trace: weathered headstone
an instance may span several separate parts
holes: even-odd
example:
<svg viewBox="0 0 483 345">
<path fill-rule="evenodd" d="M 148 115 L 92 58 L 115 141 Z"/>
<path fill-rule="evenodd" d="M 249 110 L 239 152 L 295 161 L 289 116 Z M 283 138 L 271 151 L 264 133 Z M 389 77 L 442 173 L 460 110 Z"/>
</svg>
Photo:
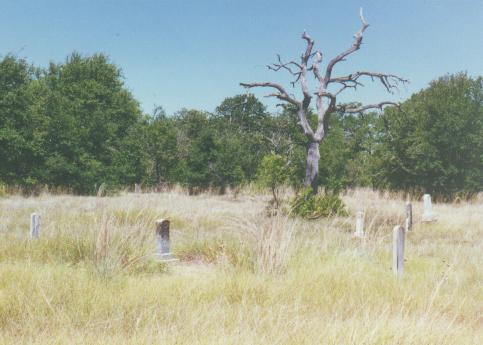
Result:
<svg viewBox="0 0 483 345">
<path fill-rule="evenodd" d="M 423 212 L 422 221 L 425 222 L 431 222 L 436 220 L 436 218 L 433 212 L 431 198 L 432 197 L 428 194 L 424 194 L 423 199 L 423 208 L 424 208 Z"/>
<path fill-rule="evenodd" d="M 156 221 L 156 258 L 161 261 L 172 261 L 177 260 L 173 256 L 170 250 L 170 224 L 169 220 L 165 219 L 160 219 Z"/>
<path fill-rule="evenodd" d="M 30 230 L 30 237 L 35 239 L 39 238 L 40 234 L 41 226 L 41 218 L 40 214 L 36 213 L 32 213 L 31 215 Z"/>
<path fill-rule="evenodd" d="M 136 183 L 135 182 L 134 192 L 135 194 L 139 194 L 143 191 L 141 191 L 141 187 L 140 184 Z"/>
<path fill-rule="evenodd" d="M 405 223 L 405 230 L 407 231 L 411 231 L 412 229 L 412 222 L 413 224 L 412 217 L 412 204 L 409 202 L 406 203 L 405 212 L 406 216 Z"/>
<path fill-rule="evenodd" d="M 354 235 L 354 237 L 363 238 L 365 234 L 364 231 L 364 212 L 360 211 L 358 211 L 356 215 L 356 229 Z"/>
<path fill-rule="evenodd" d="M 404 258 L 405 236 L 405 229 L 399 225 L 394 227 L 393 232 L 393 270 L 394 274 L 398 277 L 402 276 L 403 272 L 404 264 Z"/>
</svg>

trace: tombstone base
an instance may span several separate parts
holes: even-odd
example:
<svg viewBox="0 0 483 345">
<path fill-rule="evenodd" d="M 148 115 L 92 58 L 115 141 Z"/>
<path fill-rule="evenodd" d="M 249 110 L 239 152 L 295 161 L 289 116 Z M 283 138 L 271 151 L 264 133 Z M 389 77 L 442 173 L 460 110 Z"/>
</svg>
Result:
<svg viewBox="0 0 483 345">
<path fill-rule="evenodd" d="M 357 231 L 353 233 L 353 238 L 361 238 L 361 239 L 365 238 L 365 233 L 363 232 L 357 232 Z"/>
<path fill-rule="evenodd" d="M 156 261 L 161 262 L 175 262 L 180 260 L 176 258 L 171 254 L 173 253 L 165 253 L 163 254 L 155 254 L 155 257 Z"/>
</svg>

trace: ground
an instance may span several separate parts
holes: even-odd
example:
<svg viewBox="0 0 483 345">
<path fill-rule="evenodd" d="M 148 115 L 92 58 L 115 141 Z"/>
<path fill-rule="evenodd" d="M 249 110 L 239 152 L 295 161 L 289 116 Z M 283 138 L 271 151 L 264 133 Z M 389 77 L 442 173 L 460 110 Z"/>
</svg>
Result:
<svg viewBox="0 0 483 345">
<path fill-rule="evenodd" d="M 483 201 L 434 205 L 437 222 L 421 224 L 422 202 L 413 200 L 415 227 L 407 236 L 404 274 L 399 280 L 392 274 L 392 227 L 404 222 L 405 200 L 398 196 L 385 195 L 365 190 L 355 190 L 342 196 L 352 216 L 305 222 L 285 216 L 267 217 L 264 209 L 269 197 L 246 191 L 238 195 L 215 196 L 211 195 L 189 196 L 180 191 L 166 193 L 124 194 L 111 197 L 81 197 L 44 194 L 38 197 L 5 196 L 0 199 L 0 344 L 402 344 L 483 344 Z M 158 217 L 171 219 L 172 250 L 181 261 L 168 265 L 157 263 L 153 258 L 155 221 Z M 29 240 L 29 222 L 32 211 L 42 214 L 42 228 L 39 240 Z M 366 241 L 353 238 L 356 212 L 365 209 Z"/>
</svg>

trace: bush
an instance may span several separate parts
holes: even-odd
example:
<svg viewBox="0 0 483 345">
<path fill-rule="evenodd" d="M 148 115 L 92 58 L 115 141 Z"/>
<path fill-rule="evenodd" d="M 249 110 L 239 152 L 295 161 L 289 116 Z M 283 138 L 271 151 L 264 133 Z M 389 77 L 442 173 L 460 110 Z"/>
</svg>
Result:
<svg viewBox="0 0 483 345">
<path fill-rule="evenodd" d="M 312 194 L 312 190 L 308 188 L 305 189 L 295 197 L 291 203 L 291 213 L 300 217 L 310 219 L 315 219 L 323 217 L 340 216 L 348 216 L 348 213 L 343 202 L 337 194 L 328 193 L 321 195 L 315 194 L 317 195 Z"/>
<path fill-rule="evenodd" d="M 271 191 L 273 199 L 271 202 L 275 208 L 278 208 L 280 204 L 280 189 L 288 182 L 290 174 L 286 159 L 280 155 L 270 154 L 263 158 L 257 173 L 257 182 L 260 187 L 269 189 Z"/>
</svg>

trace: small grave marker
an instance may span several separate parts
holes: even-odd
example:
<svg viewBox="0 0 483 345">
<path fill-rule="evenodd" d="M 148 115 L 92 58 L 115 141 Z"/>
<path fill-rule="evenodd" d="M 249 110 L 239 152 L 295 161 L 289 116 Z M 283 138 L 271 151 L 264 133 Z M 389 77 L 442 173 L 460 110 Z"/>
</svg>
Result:
<svg viewBox="0 0 483 345">
<path fill-rule="evenodd" d="M 402 276 L 403 272 L 404 264 L 404 258 L 405 236 L 405 229 L 399 225 L 394 227 L 393 232 L 393 270 L 394 274 L 398 277 Z"/>
<path fill-rule="evenodd" d="M 136 194 L 140 194 L 142 192 L 140 184 L 136 183 L 135 182 L 134 193 Z"/>
<path fill-rule="evenodd" d="M 170 221 L 166 219 L 160 219 L 156 221 L 156 258 L 161 261 L 178 261 L 173 256 L 170 250 Z"/>
<path fill-rule="evenodd" d="M 424 209 L 422 219 L 423 222 L 432 222 L 436 220 L 436 218 L 433 212 L 431 198 L 430 194 L 424 194 L 423 199 L 423 205 Z"/>
<path fill-rule="evenodd" d="M 365 233 L 364 232 L 364 212 L 360 211 L 358 211 L 356 215 L 356 229 L 353 237 L 364 238 Z"/>
<path fill-rule="evenodd" d="M 36 213 L 32 213 L 31 215 L 30 230 L 30 237 L 36 239 L 38 239 L 40 235 L 41 225 L 41 218 L 40 214 Z"/>
<path fill-rule="evenodd" d="M 413 224 L 412 217 L 412 204 L 409 202 L 406 203 L 405 212 L 406 216 L 405 223 L 405 230 L 407 231 L 411 231 L 412 229 L 412 222 Z"/>
</svg>

